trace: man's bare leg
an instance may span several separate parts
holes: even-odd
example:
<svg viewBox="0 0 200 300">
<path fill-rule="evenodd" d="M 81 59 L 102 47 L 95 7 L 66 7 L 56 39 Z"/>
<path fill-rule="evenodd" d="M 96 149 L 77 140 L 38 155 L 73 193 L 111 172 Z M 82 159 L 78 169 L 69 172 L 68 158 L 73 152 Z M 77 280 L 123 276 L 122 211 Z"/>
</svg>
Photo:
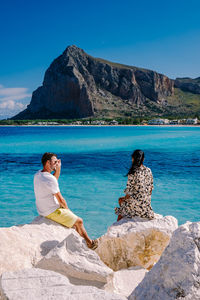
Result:
<svg viewBox="0 0 200 300">
<path fill-rule="evenodd" d="M 77 229 L 76 230 L 80 235 L 80 236 L 84 238 L 86 242 L 89 247 L 92 245 L 92 241 L 89 237 L 85 229 L 83 224 L 83 220 L 80 218 L 78 218 L 73 227 L 73 228 Z"/>
</svg>

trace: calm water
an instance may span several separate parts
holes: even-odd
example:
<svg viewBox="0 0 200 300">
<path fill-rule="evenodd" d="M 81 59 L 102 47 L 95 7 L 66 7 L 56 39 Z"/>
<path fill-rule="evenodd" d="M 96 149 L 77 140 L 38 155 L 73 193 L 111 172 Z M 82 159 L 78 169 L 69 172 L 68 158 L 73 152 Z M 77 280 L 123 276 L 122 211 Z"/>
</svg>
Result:
<svg viewBox="0 0 200 300">
<path fill-rule="evenodd" d="M 43 153 L 49 151 L 57 153 L 62 160 L 62 172 L 59 180 L 61 192 L 66 199 L 69 207 L 77 214 L 84 219 L 85 226 L 92 238 L 96 237 L 105 232 L 107 227 L 115 221 L 114 208 L 126 185 L 126 174 L 131 163 L 131 154 L 133 150 L 139 148 L 145 151 L 145 165 L 151 168 L 154 176 L 154 190 L 152 196 L 152 206 L 155 212 L 165 215 L 174 215 L 181 224 L 187 221 L 200 221 L 200 128 L 196 127 L 0 127 L 0 157 L 2 169 L 0 176 L 0 190 L 1 194 L 0 207 L 0 226 L 5 227 L 17 224 L 30 222 L 37 215 L 33 190 L 33 176 L 36 171 L 41 168 L 40 160 Z"/>
</svg>

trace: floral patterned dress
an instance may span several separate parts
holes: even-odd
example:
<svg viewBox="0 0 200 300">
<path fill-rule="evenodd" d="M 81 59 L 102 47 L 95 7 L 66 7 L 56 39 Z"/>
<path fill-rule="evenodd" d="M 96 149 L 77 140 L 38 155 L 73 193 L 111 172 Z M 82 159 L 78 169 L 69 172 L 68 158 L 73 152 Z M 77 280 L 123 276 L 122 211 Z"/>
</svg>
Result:
<svg viewBox="0 0 200 300">
<path fill-rule="evenodd" d="M 151 206 L 151 192 L 153 188 L 153 178 L 151 170 L 142 164 L 140 167 L 136 169 L 135 173 L 128 175 L 128 180 L 126 188 L 123 192 L 131 197 L 122 202 L 120 208 L 115 208 L 115 213 L 123 217 L 132 218 L 138 216 L 143 218 L 154 219 L 154 213 Z"/>
</svg>

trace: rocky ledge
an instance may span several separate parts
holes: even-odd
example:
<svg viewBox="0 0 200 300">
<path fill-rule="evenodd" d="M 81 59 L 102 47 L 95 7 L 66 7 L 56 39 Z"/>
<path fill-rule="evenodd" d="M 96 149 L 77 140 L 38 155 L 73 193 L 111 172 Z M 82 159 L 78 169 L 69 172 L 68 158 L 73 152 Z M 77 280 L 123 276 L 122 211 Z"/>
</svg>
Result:
<svg viewBox="0 0 200 300">
<path fill-rule="evenodd" d="M 15 226 L 8 228 L 0 228 L 1 241 L 0 246 L 0 299 L 25 300 L 70 299 L 131 299 L 139 300 L 162 299 L 182 299 L 187 300 L 200 298 L 200 223 L 187 223 L 179 227 L 175 218 L 170 216 L 164 217 L 157 215 L 155 220 L 146 220 L 138 218 L 131 220 L 122 220 L 112 225 L 104 236 L 99 238 L 99 247 L 94 251 L 88 249 L 85 243 L 75 230 L 66 228 L 42 217 L 37 217 L 32 223 L 21 226 Z"/>
<path fill-rule="evenodd" d="M 158 261 L 162 253 L 168 244 L 170 240 L 172 232 L 178 227 L 177 220 L 171 216 L 163 217 L 157 214 L 154 220 L 147 220 L 137 217 L 133 219 L 123 219 L 120 221 L 115 223 L 110 227 L 105 235 L 101 237 L 98 249 L 96 250 L 103 262 L 115 271 L 128 268 L 134 266 L 144 267 L 146 269 L 151 269 L 154 264 Z"/>
<path fill-rule="evenodd" d="M 151 299 L 158 300 L 162 299 L 169 300 L 177 299 L 186 300 L 196 300 L 200 299 L 200 222 L 194 223 L 189 222 L 179 227 L 173 234 L 169 246 L 166 248 L 157 264 L 152 269 L 145 277 L 143 281 L 139 285 L 132 293 L 129 298 L 129 300 L 136 300 Z"/>
</svg>

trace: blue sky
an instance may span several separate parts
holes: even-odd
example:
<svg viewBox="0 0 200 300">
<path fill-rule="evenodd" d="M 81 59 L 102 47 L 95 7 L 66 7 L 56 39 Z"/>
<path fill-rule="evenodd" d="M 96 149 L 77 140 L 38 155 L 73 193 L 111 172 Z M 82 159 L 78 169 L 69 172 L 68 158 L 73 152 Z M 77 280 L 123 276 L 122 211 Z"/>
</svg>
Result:
<svg viewBox="0 0 200 300">
<path fill-rule="evenodd" d="M 200 0 L 194 0 L 143 1 L 127 0 L 100 0 L 71 1 L 65 0 L 31 0 L 27 1 L 17 0 L 0 1 L 0 36 L 1 40 L 0 53 L 0 118 L 9 117 L 24 109 L 30 101 L 32 92 L 41 85 L 45 71 L 53 60 L 64 51 L 67 46 L 74 44 L 83 49 L 88 53 L 96 57 L 100 57 L 113 61 L 154 70 L 173 78 L 186 76 L 194 78 L 200 76 Z"/>
</svg>

